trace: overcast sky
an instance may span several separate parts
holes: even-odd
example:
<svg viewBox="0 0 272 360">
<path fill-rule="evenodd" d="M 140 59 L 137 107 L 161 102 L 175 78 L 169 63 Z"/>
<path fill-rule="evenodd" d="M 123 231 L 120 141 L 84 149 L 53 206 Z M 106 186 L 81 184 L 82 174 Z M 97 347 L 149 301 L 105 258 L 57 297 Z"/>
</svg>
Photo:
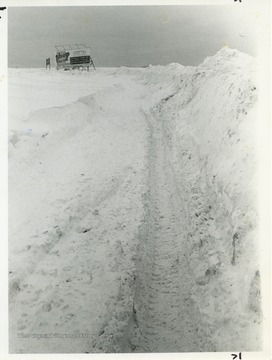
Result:
<svg viewBox="0 0 272 360">
<path fill-rule="evenodd" d="M 54 45 L 65 44 L 84 43 L 91 47 L 91 54 L 96 66 L 145 66 L 151 64 L 155 65 L 159 64 L 163 65 L 173 62 L 177 62 L 184 65 L 198 65 L 208 56 L 213 55 L 225 45 L 234 48 L 252 55 L 256 55 L 256 40 L 252 15 L 235 6 L 210 6 L 206 5 L 200 6 L 181 5 L 179 6 L 121 6 L 57 7 L 9 7 L 8 12 L 8 35 L 9 67 L 44 67 L 46 58 L 50 56 L 53 61 L 55 50 Z"/>
</svg>

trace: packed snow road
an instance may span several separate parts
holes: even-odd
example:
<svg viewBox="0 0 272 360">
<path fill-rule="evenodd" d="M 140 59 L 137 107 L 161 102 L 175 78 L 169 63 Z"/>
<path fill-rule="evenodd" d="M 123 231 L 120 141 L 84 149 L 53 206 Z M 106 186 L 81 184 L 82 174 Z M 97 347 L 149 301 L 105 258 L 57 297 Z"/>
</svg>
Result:
<svg viewBox="0 0 272 360">
<path fill-rule="evenodd" d="M 257 151 L 254 135 L 257 102 L 253 59 L 234 50 L 223 49 L 198 67 L 184 67 L 177 64 L 139 69 L 102 69 L 89 73 L 10 69 L 9 154 L 9 289 L 10 352 L 17 353 L 163 352 L 257 350 L 261 347 L 260 276 L 257 245 L 258 213 L 255 196 Z"/>
<path fill-rule="evenodd" d="M 188 239 L 188 211 L 184 206 L 183 191 L 177 183 L 177 175 L 171 163 L 171 159 L 169 155 L 170 145 L 163 127 L 162 120 L 151 112 L 145 115 L 149 127 L 148 162 L 148 190 L 145 204 L 146 208 L 146 217 L 141 233 L 141 239 L 139 253 L 138 276 L 135 291 L 133 306 L 133 313 L 130 320 L 127 341 L 124 345 L 124 351 L 149 352 L 168 352 L 177 351 L 184 352 L 212 350 L 212 344 L 203 342 L 202 334 L 198 332 L 200 317 L 189 298 L 193 279 L 188 272 L 188 257 L 186 253 L 186 243 Z"/>
</svg>

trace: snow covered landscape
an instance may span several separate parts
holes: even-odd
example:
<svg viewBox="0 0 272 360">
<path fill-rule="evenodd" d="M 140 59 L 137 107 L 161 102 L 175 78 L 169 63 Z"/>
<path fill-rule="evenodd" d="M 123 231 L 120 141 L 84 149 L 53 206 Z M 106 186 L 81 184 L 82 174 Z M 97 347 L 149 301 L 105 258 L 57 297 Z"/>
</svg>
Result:
<svg viewBox="0 0 272 360">
<path fill-rule="evenodd" d="M 88 72 L 9 68 L 9 340 L 11 353 L 87 353 L 257 351 L 262 349 L 261 275 L 259 257 L 258 160 L 257 132 L 258 90 L 255 59 L 244 53 L 225 47 L 198 66 L 184 66 L 174 63 L 165 66 L 102 68 Z"/>
</svg>

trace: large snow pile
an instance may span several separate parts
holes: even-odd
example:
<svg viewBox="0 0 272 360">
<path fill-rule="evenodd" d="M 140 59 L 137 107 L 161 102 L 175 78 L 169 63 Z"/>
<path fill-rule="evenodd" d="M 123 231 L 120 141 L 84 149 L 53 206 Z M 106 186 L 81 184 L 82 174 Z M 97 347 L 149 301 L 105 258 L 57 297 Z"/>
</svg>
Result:
<svg viewBox="0 0 272 360">
<path fill-rule="evenodd" d="M 259 328 L 250 324 L 260 323 L 260 278 L 258 256 L 258 226 L 257 167 L 258 163 L 257 134 L 257 114 L 256 103 L 257 97 L 255 64 L 252 58 L 235 50 L 223 49 L 213 57 L 207 59 L 200 66 L 191 68 L 169 65 L 164 71 L 168 68 L 169 80 L 166 85 L 172 84 L 172 92 L 150 111 L 161 122 L 167 139 L 169 158 L 177 175 L 178 188 L 182 196 L 182 204 L 186 219 L 187 234 L 183 249 L 186 254 L 191 280 L 190 298 L 204 323 L 199 322 L 198 333 L 201 338 L 211 340 L 215 349 L 222 351 L 241 347 L 250 350 L 257 349 Z M 150 74 L 153 92 L 160 83 L 158 75 L 163 71 L 160 66 Z M 172 78 L 172 69 L 179 73 Z"/>
<path fill-rule="evenodd" d="M 10 330 L 10 348 L 12 352 L 222 351 L 261 349 L 260 275 L 258 259 L 257 150 L 256 146 L 257 90 L 254 59 L 235 50 L 225 48 L 196 67 L 187 67 L 177 64 L 136 69 L 123 68 L 86 73 L 61 73 L 38 70 L 10 70 L 10 139 L 9 146 Z"/>
</svg>

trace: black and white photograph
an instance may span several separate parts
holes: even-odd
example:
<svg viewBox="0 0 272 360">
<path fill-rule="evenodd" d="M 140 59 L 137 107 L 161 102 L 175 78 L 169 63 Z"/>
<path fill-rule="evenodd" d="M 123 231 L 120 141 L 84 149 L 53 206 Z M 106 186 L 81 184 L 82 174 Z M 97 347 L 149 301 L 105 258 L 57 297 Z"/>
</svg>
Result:
<svg viewBox="0 0 272 360">
<path fill-rule="evenodd" d="M 269 149 L 263 154 L 264 146 L 269 145 L 265 97 L 266 81 L 270 76 L 268 63 L 263 58 L 270 45 L 270 1 L 223 0 L 217 3 L 205 1 L 171 4 L 107 4 L 46 2 L 1 7 L 0 22 L 7 21 L 7 130 L 6 138 L 8 171 L 8 223 L 7 246 L 8 354 L 109 354 L 196 353 L 227 353 L 226 359 L 248 359 L 252 351 L 258 359 L 267 359 L 267 339 L 270 335 L 269 290 L 267 286 L 268 253 L 269 233 L 265 233 L 268 212 L 263 203 L 270 204 L 270 189 L 265 175 L 269 165 Z"/>
</svg>

